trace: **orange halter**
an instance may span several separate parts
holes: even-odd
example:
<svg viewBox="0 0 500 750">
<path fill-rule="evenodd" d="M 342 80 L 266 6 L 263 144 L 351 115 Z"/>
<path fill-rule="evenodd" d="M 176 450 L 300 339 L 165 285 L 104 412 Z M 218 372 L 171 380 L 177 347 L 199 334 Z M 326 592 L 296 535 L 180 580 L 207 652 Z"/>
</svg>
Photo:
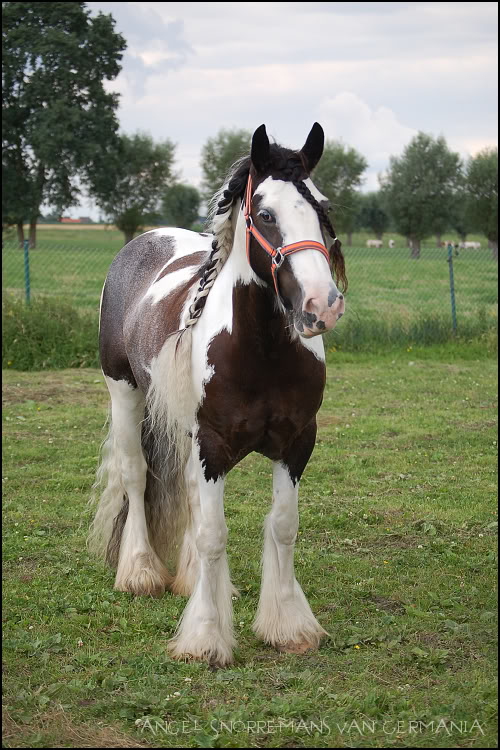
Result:
<svg viewBox="0 0 500 750">
<path fill-rule="evenodd" d="M 251 190 L 252 180 L 249 174 L 244 205 L 244 214 L 246 222 L 246 248 L 248 261 L 250 262 L 249 253 L 251 236 L 253 235 L 260 245 L 272 259 L 271 268 L 276 293 L 280 298 L 277 282 L 277 272 L 287 256 L 301 250 L 312 249 L 320 251 L 329 263 L 330 257 L 327 248 L 321 243 L 312 240 L 308 240 L 292 243 L 288 245 L 276 248 L 270 243 L 265 238 L 254 225 L 251 215 L 251 200 L 252 194 Z"/>
</svg>

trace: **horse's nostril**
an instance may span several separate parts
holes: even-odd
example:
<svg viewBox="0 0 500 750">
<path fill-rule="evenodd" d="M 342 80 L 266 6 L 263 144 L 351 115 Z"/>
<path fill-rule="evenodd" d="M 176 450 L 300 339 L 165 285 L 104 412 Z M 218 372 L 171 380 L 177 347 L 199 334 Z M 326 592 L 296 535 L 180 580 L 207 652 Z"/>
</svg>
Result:
<svg viewBox="0 0 500 750">
<path fill-rule="evenodd" d="M 313 313 L 317 312 L 319 308 L 318 300 L 315 298 L 308 298 L 303 305 L 303 308 L 304 312 Z"/>
<path fill-rule="evenodd" d="M 343 300 L 344 298 L 342 294 L 339 294 L 338 297 L 340 300 Z"/>
</svg>

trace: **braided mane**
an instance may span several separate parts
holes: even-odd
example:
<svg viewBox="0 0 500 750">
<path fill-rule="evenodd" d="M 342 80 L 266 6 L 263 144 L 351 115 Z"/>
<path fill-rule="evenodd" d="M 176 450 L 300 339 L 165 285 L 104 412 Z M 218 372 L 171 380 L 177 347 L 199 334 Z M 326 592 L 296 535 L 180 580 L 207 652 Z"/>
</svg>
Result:
<svg viewBox="0 0 500 750">
<path fill-rule="evenodd" d="M 194 325 L 202 313 L 208 294 L 231 251 L 234 239 L 234 229 L 232 219 L 233 208 L 238 199 L 243 200 L 251 166 L 250 156 L 245 156 L 234 163 L 230 169 L 223 186 L 215 194 L 209 204 L 207 230 L 213 234 L 212 251 L 208 260 L 202 268 L 202 276 L 197 294 L 190 308 L 186 328 Z M 326 229 L 334 241 L 330 248 L 330 264 L 332 271 L 343 286 L 344 293 L 348 286 L 343 255 L 341 249 L 341 243 L 336 236 L 335 231 L 324 209 L 314 197 L 303 181 L 310 176 L 302 152 L 289 149 L 272 142 L 270 146 L 270 159 L 268 171 L 271 177 L 292 182 L 304 199 L 315 209 L 321 225 Z"/>
<path fill-rule="evenodd" d="M 207 224 L 207 230 L 213 234 L 215 240 L 226 256 L 230 253 L 233 244 L 232 209 L 238 199 L 243 199 L 251 165 L 250 156 L 245 156 L 234 163 L 231 167 L 223 185 L 212 198 L 209 204 Z"/>
<path fill-rule="evenodd" d="M 209 258 L 201 269 L 201 278 L 196 296 L 189 309 L 189 316 L 186 322 L 187 329 L 196 324 L 204 308 L 208 294 L 232 249 L 234 238 L 234 230 L 232 220 L 232 209 L 237 199 L 243 196 L 247 182 L 250 169 L 250 156 L 246 156 L 233 164 L 222 188 L 214 195 L 209 204 L 209 211 L 206 229 L 213 234 L 212 249 Z"/>
</svg>

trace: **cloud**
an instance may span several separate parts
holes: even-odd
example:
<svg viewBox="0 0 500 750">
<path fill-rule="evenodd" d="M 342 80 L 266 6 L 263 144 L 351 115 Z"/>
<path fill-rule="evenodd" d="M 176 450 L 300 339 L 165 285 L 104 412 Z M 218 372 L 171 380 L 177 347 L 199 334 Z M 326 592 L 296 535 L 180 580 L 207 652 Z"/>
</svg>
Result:
<svg viewBox="0 0 500 750">
<path fill-rule="evenodd" d="M 125 79 L 126 85 L 119 80 L 120 91 L 127 87 L 135 97 L 140 98 L 144 95 L 146 84 L 151 73 L 160 69 L 163 73 L 177 70 L 184 65 L 195 52 L 185 38 L 184 20 L 180 19 L 165 20 L 154 7 L 142 7 L 147 3 L 120 3 L 119 13 L 116 12 L 118 3 L 110 2 L 108 3 L 88 3 L 93 12 L 111 13 L 116 21 L 115 30 L 123 35 L 127 42 L 127 48 L 123 54 L 121 79 Z"/>
<path fill-rule="evenodd" d="M 336 96 L 325 98 L 318 107 L 319 118 L 329 138 L 342 140 L 362 153 L 369 163 L 365 188 L 376 189 L 378 185 L 375 175 L 387 166 L 390 156 L 400 154 L 407 143 L 417 134 L 417 130 L 400 123 L 392 110 L 384 105 L 373 109 L 357 95 L 351 92 L 342 92 Z"/>
</svg>

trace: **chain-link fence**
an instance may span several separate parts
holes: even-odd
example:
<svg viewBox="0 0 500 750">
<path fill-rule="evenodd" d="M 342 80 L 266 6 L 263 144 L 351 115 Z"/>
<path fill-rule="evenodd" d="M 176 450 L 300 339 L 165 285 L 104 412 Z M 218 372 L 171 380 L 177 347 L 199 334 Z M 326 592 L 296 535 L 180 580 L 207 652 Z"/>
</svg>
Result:
<svg viewBox="0 0 500 750">
<path fill-rule="evenodd" d="M 343 242 L 349 286 L 346 298 L 346 315 L 338 329 L 339 342 L 351 330 L 350 340 L 364 330 L 367 337 L 376 335 L 374 331 L 399 331 L 400 336 L 432 341 L 432 325 L 439 325 L 442 337 L 443 331 L 470 334 L 497 326 L 498 287 L 498 263 L 485 238 L 474 238 L 473 247 L 461 248 L 457 237 L 445 238 L 439 248 L 435 241 L 422 244 L 419 259 L 413 259 L 404 237 L 385 234 L 380 246 L 375 246 L 367 234 L 354 235 L 352 247 Z M 14 241 L 6 241 L 2 250 L 3 272 L 3 291 L 17 296 L 28 295 L 31 300 L 41 295 L 56 296 L 80 309 L 98 311 L 101 289 L 111 261 L 123 244 L 123 235 L 115 230 L 89 226 L 85 229 L 71 230 L 71 240 L 69 230 L 40 229 L 37 248 L 29 251 Z"/>
<path fill-rule="evenodd" d="M 112 231 L 90 230 L 79 232 L 74 242 L 68 241 L 65 230 L 60 231 L 61 239 L 54 238 L 55 230 L 46 239 L 44 230 L 39 232 L 36 249 L 29 249 L 27 240 L 23 243 L 5 241 L 2 250 L 3 293 L 23 294 L 28 298 L 33 299 L 40 295 L 58 297 L 78 308 L 98 309 L 101 291 L 109 266 L 123 243 L 116 237 L 117 233 Z"/>
</svg>

